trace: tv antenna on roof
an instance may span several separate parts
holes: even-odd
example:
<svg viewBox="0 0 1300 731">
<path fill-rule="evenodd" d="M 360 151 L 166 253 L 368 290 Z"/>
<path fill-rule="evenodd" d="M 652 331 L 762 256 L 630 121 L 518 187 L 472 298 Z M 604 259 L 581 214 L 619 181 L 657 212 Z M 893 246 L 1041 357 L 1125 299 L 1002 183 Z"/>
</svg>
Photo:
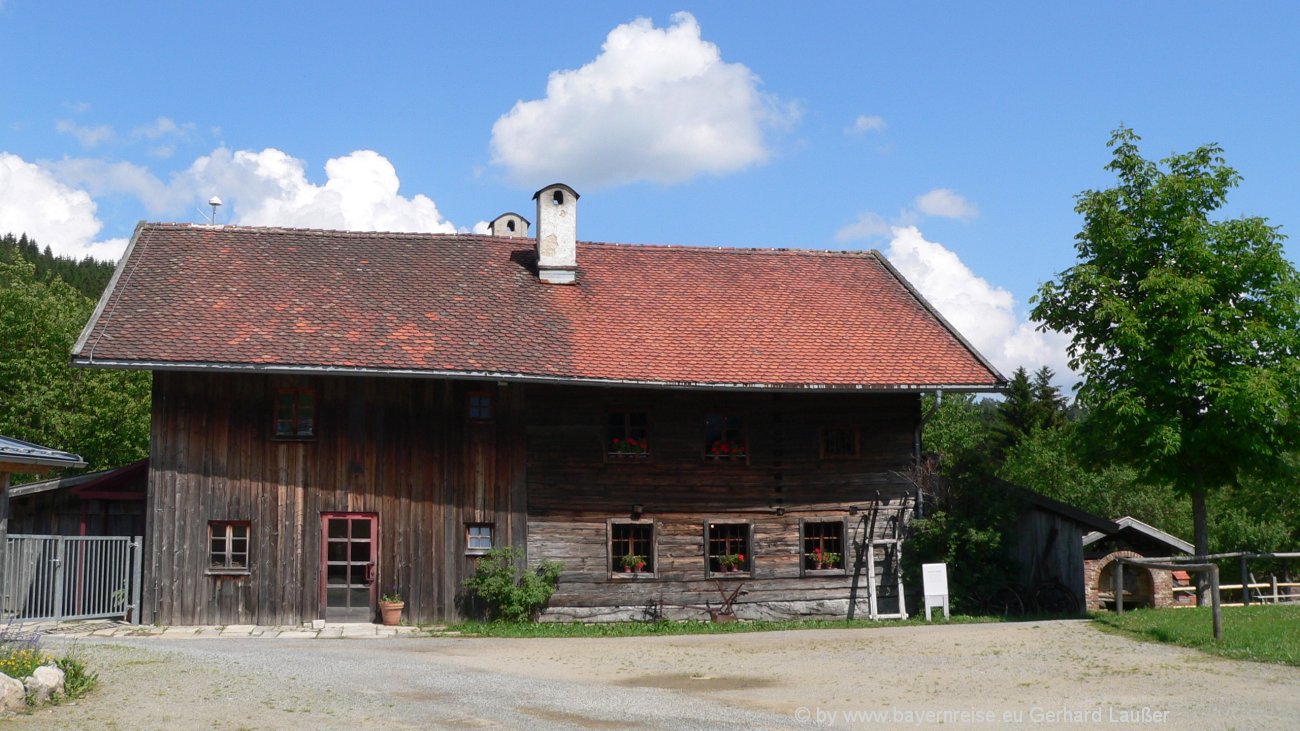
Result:
<svg viewBox="0 0 1300 731">
<path fill-rule="evenodd" d="M 215 225 L 216 212 L 217 208 L 221 206 L 222 202 L 220 198 L 214 195 L 209 199 L 208 203 L 211 208 L 211 224 Z"/>
</svg>

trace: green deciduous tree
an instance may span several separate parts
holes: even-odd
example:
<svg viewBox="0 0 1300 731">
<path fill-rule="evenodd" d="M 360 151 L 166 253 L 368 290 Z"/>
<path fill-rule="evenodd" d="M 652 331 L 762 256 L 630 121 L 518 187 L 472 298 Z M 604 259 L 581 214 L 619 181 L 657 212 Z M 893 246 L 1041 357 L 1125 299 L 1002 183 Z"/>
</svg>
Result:
<svg viewBox="0 0 1300 731">
<path fill-rule="evenodd" d="M 148 454 L 150 394 L 150 376 L 146 372 L 73 369 L 69 364 L 71 348 L 94 307 L 94 302 L 52 274 L 40 277 L 32 263 L 20 257 L 10 263 L 0 262 L 0 379 L 0 434 L 78 453 L 87 461 L 90 470 L 117 466 L 142 458 Z"/>
<path fill-rule="evenodd" d="M 1083 438 L 1100 454 L 1134 466 L 1148 484 L 1168 483 L 1192 498 L 1197 553 L 1209 550 L 1206 490 L 1241 484 L 1244 479 L 1283 472 L 1286 453 L 1297 444 L 1300 428 L 1294 410 L 1300 385 L 1300 276 L 1283 255 L 1281 233 L 1260 217 L 1210 220 L 1240 179 L 1213 144 L 1155 163 L 1140 156 L 1135 132 L 1120 127 L 1109 142 L 1113 157 L 1107 168 L 1119 178 L 1115 187 L 1080 193 L 1076 209 L 1085 219 L 1076 240 L 1078 263 L 1041 288 L 1032 315 L 1042 326 L 1071 333 L 1070 364 L 1083 378 L 1076 397 L 1088 414 L 1081 426 Z"/>
</svg>

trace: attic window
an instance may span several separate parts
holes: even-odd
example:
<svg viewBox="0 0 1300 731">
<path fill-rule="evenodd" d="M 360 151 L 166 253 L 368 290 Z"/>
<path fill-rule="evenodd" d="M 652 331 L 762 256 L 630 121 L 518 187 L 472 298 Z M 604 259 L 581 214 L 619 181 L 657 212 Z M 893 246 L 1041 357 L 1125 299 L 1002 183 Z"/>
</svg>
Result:
<svg viewBox="0 0 1300 731">
<path fill-rule="evenodd" d="M 472 392 L 468 394 L 467 407 L 467 415 L 469 420 L 481 422 L 493 420 L 493 403 L 492 394 L 485 392 Z"/>
<path fill-rule="evenodd" d="M 645 411 L 614 411 L 609 414 L 606 427 L 605 453 L 607 461 L 647 461 L 650 457 L 648 437 L 648 417 Z"/>
<path fill-rule="evenodd" d="M 821 459 L 851 459 L 859 456 L 859 436 L 856 428 L 848 425 L 828 425 L 822 429 L 821 454 Z"/>
<path fill-rule="evenodd" d="M 516 230 L 516 224 L 514 220 L 510 220 L 506 222 L 506 227 L 508 231 L 513 232 Z"/>
<path fill-rule="evenodd" d="M 552 198 L 555 205 L 564 205 L 564 196 L 563 191 L 557 190 L 553 192 Z"/>
<path fill-rule="evenodd" d="M 747 460 L 748 450 L 743 419 L 740 415 L 707 414 L 705 421 L 704 459 L 711 461 L 725 462 L 732 461 L 742 462 Z"/>
<path fill-rule="evenodd" d="M 315 404 L 314 391 L 310 389 L 281 389 L 276 394 L 274 418 L 274 437 L 278 439 L 310 439 L 315 437 Z"/>
</svg>

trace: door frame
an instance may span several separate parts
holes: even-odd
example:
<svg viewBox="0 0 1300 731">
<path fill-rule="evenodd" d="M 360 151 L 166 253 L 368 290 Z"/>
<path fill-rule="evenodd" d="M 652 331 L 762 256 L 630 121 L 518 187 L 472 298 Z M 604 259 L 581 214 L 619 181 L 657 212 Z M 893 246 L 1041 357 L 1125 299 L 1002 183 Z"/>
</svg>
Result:
<svg viewBox="0 0 1300 731">
<path fill-rule="evenodd" d="M 380 564 L 379 559 L 380 532 L 379 513 L 371 511 L 322 511 L 320 515 L 320 554 L 318 564 L 319 574 L 319 599 L 320 617 L 328 619 L 327 593 L 328 589 L 328 520 L 332 518 L 368 518 L 371 523 L 371 555 L 374 568 L 374 578 L 369 585 L 369 621 L 373 621 L 378 610 L 378 593 Z"/>
</svg>

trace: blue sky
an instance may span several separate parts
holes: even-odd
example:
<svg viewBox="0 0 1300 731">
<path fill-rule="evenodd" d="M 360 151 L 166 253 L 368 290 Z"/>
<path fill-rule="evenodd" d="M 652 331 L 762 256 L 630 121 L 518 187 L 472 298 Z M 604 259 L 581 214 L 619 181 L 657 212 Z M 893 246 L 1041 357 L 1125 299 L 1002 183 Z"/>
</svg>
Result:
<svg viewBox="0 0 1300 731">
<path fill-rule="evenodd" d="M 1300 5 L 1292 3 L 997 3 L 993 4 L 589 3 L 69 3 L 0 0 L 0 231 L 25 231 L 62 252 L 114 257 L 140 219 L 199 222 L 210 194 L 225 198 L 218 222 L 402 230 L 471 230 L 508 209 L 533 218 L 531 192 L 558 179 L 582 193 L 578 235 L 582 240 L 736 246 L 881 249 L 1000 367 L 1064 365 L 1062 336 L 1038 333 L 1025 320 L 1028 299 L 1042 282 L 1074 262 L 1075 194 L 1108 184 L 1106 139 L 1122 123 L 1142 134 L 1145 154 L 1156 158 L 1216 141 L 1244 178 L 1228 213 L 1264 215 L 1293 237 L 1300 223 L 1296 177 L 1300 154 Z"/>
</svg>

